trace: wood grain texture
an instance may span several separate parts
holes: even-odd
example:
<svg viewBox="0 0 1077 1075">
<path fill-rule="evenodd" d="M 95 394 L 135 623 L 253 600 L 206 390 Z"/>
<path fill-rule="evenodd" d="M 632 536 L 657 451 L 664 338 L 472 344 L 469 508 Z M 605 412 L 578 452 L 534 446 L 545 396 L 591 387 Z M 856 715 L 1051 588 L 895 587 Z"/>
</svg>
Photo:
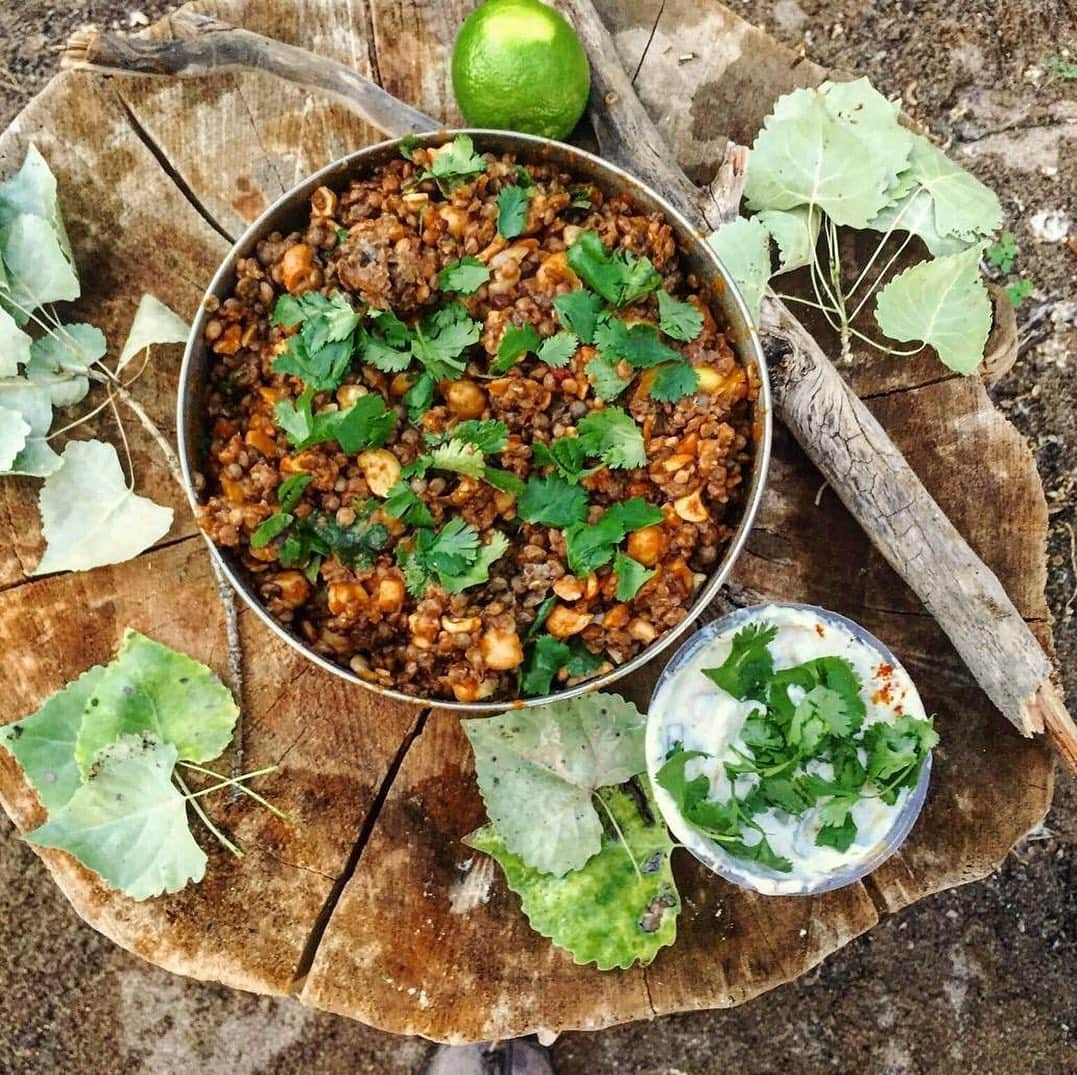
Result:
<svg viewBox="0 0 1077 1075">
<path fill-rule="evenodd" d="M 247 612 L 240 616 L 247 658 L 246 764 L 282 763 L 259 788 L 297 819 L 290 827 L 241 801 L 210 800 L 211 813 L 250 853 L 241 863 L 213 847 L 205 882 L 169 898 L 139 905 L 107 891 L 61 852 L 41 854 L 80 915 L 119 943 L 174 971 L 262 992 L 298 992 L 301 1001 L 391 1030 L 456 1041 L 597 1026 L 669 1012 L 736 1004 L 801 974 L 879 919 L 930 892 L 984 875 L 1043 814 L 1050 800 L 1051 761 L 1041 744 L 1021 739 L 1001 721 L 937 626 L 878 554 L 787 431 L 777 430 L 771 481 L 756 528 L 716 611 L 766 599 L 814 601 L 860 619 L 907 661 L 944 736 L 924 817 L 903 850 L 863 884 L 819 898 L 768 899 L 735 889 L 680 854 L 675 865 L 685 905 L 677 942 L 645 970 L 606 974 L 581 966 L 531 932 L 492 863 L 458 843 L 482 818 L 469 751 L 454 714 L 392 704 L 324 674 L 281 645 Z M 195 82 L 109 81 L 71 73 L 55 81 L 0 141 L 0 163 L 10 172 L 32 136 L 55 167 L 87 290 L 78 311 L 120 337 L 141 290 L 149 289 L 189 313 L 233 234 L 292 179 L 377 136 L 347 111 L 258 73 L 208 76 Z M 26 582 L 37 548 L 33 483 L 0 483 L 0 638 L 6 650 L 4 721 L 19 718 L 88 665 L 108 659 L 129 624 L 224 671 L 226 655 L 206 554 L 184 509 L 168 544 L 127 565 Z M 977 383 L 941 377 L 937 364 L 914 369 L 878 366 L 857 386 L 922 480 L 1046 641 L 1043 497 L 1031 455 Z M 747 142 L 777 93 L 823 76 L 717 5 L 668 0 L 635 84 L 694 178 L 706 179 L 729 134 Z M 194 8 L 370 71 L 391 91 L 450 123 L 456 121 L 446 63 L 455 29 L 470 5 L 372 0 L 371 4 L 222 0 Z M 657 8 L 639 1 L 602 2 L 623 62 L 642 56 Z M 175 353 L 159 354 L 135 392 L 171 430 Z M 39 806 L 7 756 L 0 757 L 0 801 L 22 831 L 41 821 Z M 140 487 L 181 506 L 149 444 L 136 440 Z M 658 662 L 624 684 L 624 692 L 645 706 Z M 670 85 L 689 100 L 688 110 L 669 108 Z"/>
</svg>

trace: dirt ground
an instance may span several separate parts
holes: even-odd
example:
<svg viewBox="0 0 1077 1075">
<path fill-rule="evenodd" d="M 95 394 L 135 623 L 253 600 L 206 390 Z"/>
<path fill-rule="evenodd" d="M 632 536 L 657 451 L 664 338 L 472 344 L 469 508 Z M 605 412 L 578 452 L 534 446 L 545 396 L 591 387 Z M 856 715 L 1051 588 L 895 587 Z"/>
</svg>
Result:
<svg viewBox="0 0 1077 1075">
<path fill-rule="evenodd" d="M 1061 775 L 1056 801 L 1045 826 L 1019 847 L 995 877 L 924 901 L 881 925 L 804 978 L 737 1010 L 667 1018 L 592 1034 L 566 1034 L 552 1048 L 558 1072 L 705 1075 L 726 1071 L 903 1075 L 976 1071 L 982 1075 L 1077 1073 L 1077 798 L 1072 781 Z M 736 10 L 820 62 L 866 73 L 885 94 L 902 94 L 906 108 L 999 192 L 1020 249 L 1016 271 L 1035 285 L 1020 311 L 1022 358 L 994 394 L 1035 450 L 1052 512 L 1049 595 L 1056 622 L 1059 659 L 1071 706 L 1077 706 L 1077 639 L 1072 628 L 1077 585 L 1074 528 L 1077 523 L 1077 392 L 1074 388 L 1077 335 L 1077 82 L 1063 80 L 1054 61 L 1077 58 L 1077 6 L 1066 0 L 878 0 L 731 0 Z M 5 820 L 0 823 L 0 1071 L 20 1075 L 202 1072 L 207 1075 L 271 1073 L 418 1073 L 431 1047 L 420 1041 L 394 1038 L 286 1001 L 255 997 L 170 976 L 131 957 L 81 923 Z M 80 24 L 135 29 L 174 5 L 156 2 L 132 11 L 129 0 L 0 0 L 0 124 L 5 124 L 53 73 L 57 46 Z"/>
</svg>

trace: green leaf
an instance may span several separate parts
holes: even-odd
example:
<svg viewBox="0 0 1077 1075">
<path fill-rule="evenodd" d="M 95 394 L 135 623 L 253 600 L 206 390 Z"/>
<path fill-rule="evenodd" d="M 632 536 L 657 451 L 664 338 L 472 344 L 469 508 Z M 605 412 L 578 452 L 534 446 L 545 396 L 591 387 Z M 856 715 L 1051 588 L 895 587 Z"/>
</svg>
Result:
<svg viewBox="0 0 1077 1075">
<path fill-rule="evenodd" d="M 291 512 L 299 503 L 305 490 L 312 480 L 312 475 L 301 473 L 292 476 L 284 480 L 277 489 L 278 504 L 281 512 Z"/>
<path fill-rule="evenodd" d="M 52 302 L 71 301 L 80 296 L 80 286 L 76 271 L 66 256 L 54 227 L 41 217 L 20 212 L 0 232 L 0 251 L 7 274 L 7 283 L 0 286 L 0 300 L 18 324 L 25 324 L 31 311 Z"/>
<path fill-rule="evenodd" d="M 410 329 L 389 310 L 368 310 L 367 317 L 372 323 L 371 331 L 360 327 L 357 336 L 357 347 L 362 361 L 384 372 L 402 372 L 411 364 L 412 358 L 413 335 Z"/>
<path fill-rule="evenodd" d="M 355 454 L 365 449 L 385 445 L 391 436 L 396 424 L 396 413 L 385 406 L 384 400 L 378 392 L 360 396 L 352 406 L 344 410 L 328 411 L 315 415 L 311 412 L 312 391 L 308 389 L 294 402 L 286 400 L 276 403 L 274 411 L 278 423 L 296 448 L 301 449 L 335 440 L 346 454 Z"/>
<path fill-rule="evenodd" d="M 656 367 L 648 392 L 651 397 L 661 402 L 674 402 L 697 391 L 699 387 L 699 373 L 686 362 L 675 362 Z"/>
<path fill-rule="evenodd" d="M 494 531 L 487 543 L 479 546 L 473 559 L 463 571 L 450 577 L 441 575 L 441 584 L 448 593 L 457 594 L 468 588 L 485 583 L 489 578 L 489 570 L 505 553 L 509 547 L 509 539 L 499 531 Z"/>
<path fill-rule="evenodd" d="M 60 248 L 69 261 L 74 261 L 58 200 L 57 182 L 47 163 L 35 145 L 31 143 L 18 173 L 0 186 L 0 228 L 7 226 L 18 214 L 23 213 L 42 218 L 55 234 Z"/>
<path fill-rule="evenodd" d="M 0 408 L 0 473 L 8 473 L 19 455 L 26 447 L 27 438 L 31 432 L 31 427 L 17 412 Z"/>
<path fill-rule="evenodd" d="M 462 721 L 475 755 L 477 780 L 491 821 L 508 848 L 534 869 L 560 877 L 581 867 L 602 849 L 602 822 L 591 798 L 597 788 L 623 783 L 645 769 L 644 744 L 645 719 L 634 706 L 617 695 L 595 693 L 571 700 L 507 713 L 493 718 Z M 536 808 L 542 810 L 543 824 L 535 824 Z"/>
<path fill-rule="evenodd" d="M 548 445 L 536 440 L 532 446 L 533 452 L 533 462 L 536 467 L 549 466 L 555 467 L 559 475 L 569 482 L 577 483 L 584 477 L 596 472 L 600 467 L 589 468 L 584 466 L 591 447 L 577 437 L 563 436 L 557 438 Z"/>
<path fill-rule="evenodd" d="M 417 326 L 412 344 L 413 353 L 434 381 L 455 379 L 465 370 L 466 362 L 462 357 L 464 351 L 478 341 L 481 331 L 481 324 L 471 318 L 463 304 L 454 301 L 430 315 Z"/>
<path fill-rule="evenodd" d="M 617 372 L 614 363 L 602 355 L 597 355 L 586 363 L 585 370 L 591 381 L 597 397 L 605 402 L 617 397 L 631 383 L 629 379 L 622 378 Z"/>
<path fill-rule="evenodd" d="M 583 342 L 589 344 L 593 343 L 595 330 L 598 318 L 603 309 L 602 298 L 583 288 L 558 296 L 554 300 L 554 306 L 558 319 L 565 329 L 573 333 Z"/>
<path fill-rule="evenodd" d="M 828 91 L 801 89 L 785 95 L 756 138 L 750 158 L 745 193 L 752 210 L 791 209 L 804 205 L 819 206 L 837 225 L 863 228 L 888 200 L 888 189 L 898 171 L 893 162 L 903 158 L 902 148 L 908 136 L 895 122 L 873 134 L 871 148 L 860 138 L 864 130 L 875 128 L 855 126 L 834 117 L 828 106 Z"/>
<path fill-rule="evenodd" d="M 30 363 L 32 338 L 22 331 L 8 312 L 0 306 L 0 377 L 15 377 L 18 372 L 18 365 Z"/>
<path fill-rule="evenodd" d="M 429 529 L 421 529 L 412 535 L 410 544 L 400 542 L 396 549 L 397 562 L 404 574 L 407 588 L 415 596 L 422 596 L 435 581 L 450 593 L 458 593 L 469 587 L 487 581 L 489 569 L 508 549 L 508 539 L 501 533 L 495 530 L 486 546 L 480 543 L 478 531 L 460 518 L 455 516 L 436 533 Z"/>
<path fill-rule="evenodd" d="M 595 344 L 602 355 L 613 361 L 624 359 L 632 366 L 639 369 L 650 367 L 664 362 L 681 360 L 681 354 L 660 340 L 657 327 L 644 323 L 640 323 L 629 326 L 622 318 L 611 317 L 600 322 L 595 331 Z"/>
<path fill-rule="evenodd" d="M 477 447 L 481 453 L 492 454 L 502 451 L 507 443 L 509 432 L 507 425 L 502 420 L 488 419 L 486 420 L 466 420 L 458 423 L 450 429 L 438 434 L 427 434 L 427 441 L 432 444 L 441 444 L 451 440 L 461 441 Z"/>
<path fill-rule="evenodd" d="M 3 473 L 40 477 L 45 477 L 57 471 L 61 464 L 60 456 L 52 449 L 46 439 L 53 417 L 52 393 L 48 385 L 36 385 L 22 378 L 0 379 L 0 434 L 6 446 L 5 457 L 14 449 L 18 452 Z"/>
<path fill-rule="evenodd" d="M 421 417 L 432 405 L 436 380 L 430 373 L 423 373 L 401 398 L 408 410 L 408 416 L 413 423 L 418 421 Z"/>
<path fill-rule="evenodd" d="M 868 225 L 870 229 L 884 233 L 890 230 L 909 232 L 920 237 L 931 254 L 936 256 L 960 252 L 968 248 L 970 244 L 958 238 L 941 234 L 936 225 L 935 205 L 931 193 L 915 184 L 912 189 L 890 205 L 884 207 Z"/>
<path fill-rule="evenodd" d="M 210 668 L 129 628 L 116 658 L 106 668 L 93 689 L 86 710 L 87 716 L 78 734 L 75 755 L 81 771 L 88 775 L 97 753 L 125 735 L 148 733 L 175 747 L 181 759 L 201 764 L 219 756 L 230 742 L 239 710 L 231 694 Z"/>
<path fill-rule="evenodd" d="M 496 358 L 489 368 L 492 374 L 502 374 L 506 372 L 528 353 L 536 351 L 540 345 L 541 339 L 535 328 L 530 324 L 519 326 L 509 324 L 504 332 L 499 344 Z"/>
<path fill-rule="evenodd" d="M 567 663 L 571 652 L 568 644 L 548 634 L 539 634 L 531 647 L 524 665 L 521 680 L 521 692 L 526 697 L 539 697 L 549 694 L 555 676 Z M 550 598 L 551 605 L 556 602 L 556 598 Z M 546 617 L 542 616 L 543 624 Z"/>
<path fill-rule="evenodd" d="M 183 889 L 189 881 L 201 881 L 208 860 L 191 835 L 186 815 L 186 801 L 170 780 L 177 758 L 176 746 L 148 736 L 127 736 L 103 750 L 95 761 L 91 778 L 77 789 L 66 804 L 50 814 L 49 822 L 26 835 L 27 840 L 37 846 L 64 850 L 101 877 L 111 887 L 138 901 Z"/>
<path fill-rule="evenodd" d="M 81 775 L 75 757 L 75 746 L 85 709 L 91 695 L 96 689 L 105 670 L 102 666 L 95 666 L 49 697 L 37 712 L 12 724 L 0 728 L 0 741 L 17 760 L 37 794 L 42 805 L 50 814 L 67 803 L 81 783 Z"/>
<path fill-rule="evenodd" d="M 391 487 L 382 509 L 392 517 L 397 518 L 409 525 L 417 527 L 434 527 L 434 519 L 424 501 L 414 492 L 406 481 L 401 480 Z"/>
<path fill-rule="evenodd" d="M 85 375 L 90 365 L 104 356 L 107 349 L 106 338 L 100 330 L 88 324 L 67 324 L 59 327 L 49 334 L 35 340 L 31 346 L 31 357 L 26 369 L 27 378 L 32 382 L 47 387 L 53 407 L 68 407 L 80 402 L 89 391 L 89 380 Z"/>
<path fill-rule="evenodd" d="M 465 475 L 474 478 L 482 478 L 486 466 L 482 451 L 476 445 L 453 439 L 433 450 L 430 456 L 431 466 L 435 468 Z"/>
<path fill-rule="evenodd" d="M 756 218 L 775 241 L 779 251 L 777 272 L 782 273 L 809 265 L 814 256 L 818 239 L 822 215 L 817 209 L 801 206 L 790 210 L 769 210 L 759 213 Z"/>
<path fill-rule="evenodd" d="M 490 466 L 486 466 L 482 476 L 483 481 L 495 488 L 508 493 L 518 498 L 525 490 L 525 483 L 512 472 L 498 469 Z"/>
<path fill-rule="evenodd" d="M 65 448 L 59 469 L 47 478 L 39 493 L 39 505 L 46 548 L 33 574 L 37 575 L 60 571 L 85 570 L 131 559 L 151 546 L 168 532 L 172 524 L 173 510 L 133 493 L 127 484 L 113 445 L 95 441 L 71 441 Z"/>
<path fill-rule="evenodd" d="M 737 631 L 732 640 L 730 652 L 723 664 L 716 668 L 703 669 L 703 673 L 722 689 L 739 700 L 764 698 L 765 685 L 774 672 L 774 661 L 768 644 L 776 638 L 778 627 L 759 623 L 751 623 Z"/>
<path fill-rule="evenodd" d="M 578 485 L 570 483 L 557 474 L 545 477 L 531 476 L 517 504 L 517 514 L 524 522 L 562 529 L 576 523 L 586 522 L 588 512 L 588 499 L 586 491 Z"/>
<path fill-rule="evenodd" d="M 641 431 L 631 416 L 618 406 L 591 411 L 580 421 L 577 428 L 578 439 L 586 448 L 588 455 L 598 455 L 606 465 L 615 468 L 633 469 L 646 466 L 646 453 Z"/>
<path fill-rule="evenodd" d="M 870 157 L 880 165 L 889 176 L 896 176 L 905 169 L 915 135 L 899 124 L 900 105 L 898 101 L 891 101 L 873 88 L 867 77 L 852 81 L 824 83 L 820 88 L 830 115 L 852 130 Z"/>
<path fill-rule="evenodd" d="M 841 823 L 823 825 L 817 833 L 815 842 L 817 846 L 829 846 L 840 852 L 846 852 L 854 841 L 857 834 L 857 826 L 851 815 L 847 813 Z"/>
<path fill-rule="evenodd" d="M 495 858 L 504 872 L 508 886 L 521 897 L 521 908 L 533 929 L 573 955 L 576 964 L 595 963 L 600 970 L 626 969 L 637 963 L 648 966 L 660 949 L 674 943 L 680 900 L 669 864 L 673 844 L 649 795 L 649 817 L 642 818 L 634 797 L 622 789 L 612 788 L 598 792 L 604 806 L 615 818 L 626 843 L 604 832 L 600 850 L 584 867 L 557 879 L 527 866 L 523 859 L 510 852 L 492 824 L 468 836 L 464 843 Z"/>
<path fill-rule="evenodd" d="M 172 310 L 151 294 L 142 294 L 133 321 L 116 367 L 119 372 L 138 354 L 150 346 L 175 343 L 185 343 L 190 333 L 190 326 Z"/>
<path fill-rule="evenodd" d="M 575 334 L 567 331 L 562 331 L 543 340 L 536 353 L 538 360 L 553 368 L 560 368 L 568 365 L 579 346 L 579 340 Z"/>
<path fill-rule="evenodd" d="M 308 388 L 318 391 L 331 391 L 339 387 L 350 366 L 355 343 L 350 339 L 329 342 L 315 350 L 311 350 L 306 337 L 301 332 L 289 338 L 287 349 L 275 358 L 272 368 L 274 372 L 293 375 L 300 378 Z"/>
<path fill-rule="evenodd" d="M 441 147 L 429 169 L 422 172 L 418 177 L 418 182 L 431 177 L 435 180 L 443 194 L 448 194 L 464 183 L 486 170 L 486 160 L 480 155 L 475 153 L 471 137 L 465 134 L 458 134 L 451 143 Z"/>
<path fill-rule="evenodd" d="M 250 539 L 250 547 L 257 549 L 265 547 L 291 525 L 295 521 L 293 516 L 289 513 L 282 511 L 274 514 L 265 519 L 253 532 Z"/>
<path fill-rule="evenodd" d="M 722 225 L 720 229 L 708 236 L 707 241 L 717 254 L 742 295 L 752 321 L 758 322 L 762 300 L 771 271 L 770 248 L 770 236 L 764 224 L 756 217 L 749 219 L 739 218 Z"/>
<path fill-rule="evenodd" d="M 643 585 L 656 574 L 655 569 L 649 569 L 634 559 L 618 551 L 615 556 L 613 569 L 617 579 L 616 599 L 620 602 L 627 602 L 634 598 Z"/>
<path fill-rule="evenodd" d="M 530 188 L 518 185 L 502 188 L 497 197 L 498 215 L 497 230 L 500 235 L 507 239 L 515 238 L 523 233 L 527 224 L 528 208 L 532 192 Z"/>
<path fill-rule="evenodd" d="M 489 268 L 475 257 L 467 256 L 449 264 L 438 273 L 439 286 L 441 290 L 468 295 L 475 293 L 481 286 L 490 280 Z"/>
<path fill-rule="evenodd" d="M 1031 297 L 1036 287 L 1030 279 L 1020 279 L 1008 285 L 1004 289 L 1011 303 L 1015 308 L 1019 308 L 1026 298 Z"/>
<path fill-rule="evenodd" d="M 979 366 L 990 330 L 992 317 L 990 298 L 980 279 L 978 266 L 980 249 L 977 245 L 962 253 L 935 258 L 909 268 L 890 281 L 877 297 L 875 313 L 880 329 L 890 338 L 901 341 L 921 341 L 933 347 L 944 364 L 959 373 L 972 374 Z"/>
<path fill-rule="evenodd" d="M 662 286 L 662 278 L 647 257 L 638 258 L 628 251 L 607 252 L 600 238 L 595 232 L 587 231 L 582 233 L 567 251 L 568 266 L 594 291 L 614 307 L 627 306 Z M 568 325 L 572 330 L 586 340 L 585 334 Z"/>
<path fill-rule="evenodd" d="M 648 504 L 643 498 L 636 497 L 613 505 L 603 513 L 595 523 L 577 523 L 564 531 L 568 566 L 575 576 L 583 577 L 612 560 L 617 546 L 628 533 L 662 522 L 664 517 L 661 509 Z"/>
<path fill-rule="evenodd" d="M 693 303 L 677 301 L 664 290 L 660 290 L 658 294 L 659 324 L 661 331 L 671 338 L 688 343 L 697 338 L 702 331 L 704 319 L 702 314 Z"/>
</svg>

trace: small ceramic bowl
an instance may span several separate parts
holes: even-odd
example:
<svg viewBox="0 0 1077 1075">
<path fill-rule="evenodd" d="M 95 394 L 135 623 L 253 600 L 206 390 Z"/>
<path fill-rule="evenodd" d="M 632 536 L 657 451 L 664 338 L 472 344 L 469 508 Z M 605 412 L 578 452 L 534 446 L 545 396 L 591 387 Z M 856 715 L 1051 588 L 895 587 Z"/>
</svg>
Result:
<svg viewBox="0 0 1077 1075">
<path fill-rule="evenodd" d="M 901 663 L 882 642 L 850 619 L 817 606 L 788 603 L 751 606 L 709 623 L 690 636 L 667 665 L 656 686 L 649 708 L 646 743 L 647 767 L 657 803 L 673 835 L 705 866 L 735 884 L 769 895 L 799 895 L 821 893 L 849 885 L 872 872 L 900 847 L 915 823 L 925 801 L 931 770 L 931 755 L 924 761 L 916 787 L 908 790 L 883 837 L 846 864 L 813 880 L 801 879 L 728 854 L 720 845 L 703 834 L 684 819 L 670 794 L 657 784 L 656 775 L 674 744 L 686 740 L 685 728 L 677 712 L 668 712 L 669 693 L 674 680 L 710 642 L 721 636 L 730 636 L 745 625 L 774 616 L 774 610 L 795 610 L 810 613 L 823 628 L 844 632 L 877 653 L 880 663 L 892 666 L 894 680 L 900 682 L 905 692 L 903 702 L 910 715 L 919 716 L 924 712 L 917 692 Z"/>
</svg>

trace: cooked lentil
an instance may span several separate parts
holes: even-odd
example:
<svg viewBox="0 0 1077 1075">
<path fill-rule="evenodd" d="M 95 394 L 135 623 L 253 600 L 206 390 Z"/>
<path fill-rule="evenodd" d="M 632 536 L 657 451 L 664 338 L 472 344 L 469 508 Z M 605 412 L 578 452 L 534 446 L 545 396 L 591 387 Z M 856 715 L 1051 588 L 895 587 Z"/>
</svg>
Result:
<svg viewBox="0 0 1077 1075">
<path fill-rule="evenodd" d="M 270 614 L 317 652 L 381 686 L 424 697 L 468 702 L 517 698 L 520 670 L 539 606 L 553 598 L 546 633 L 579 641 L 602 660 L 599 672 L 621 664 L 682 620 L 735 528 L 751 466 L 756 388 L 714 319 L 701 285 L 682 266 L 673 229 L 661 214 L 641 211 L 625 194 L 607 196 L 592 184 L 589 208 L 570 207 L 580 180 L 549 164 L 524 164 L 532 185 L 524 234 L 509 241 L 497 234 L 497 192 L 523 178 L 513 155 L 486 156 L 486 170 L 445 195 L 433 181 L 415 181 L 437 152 L 421 149 L 335 191 L 318 189 L 304 230 L 267 236 L 239 265 L 233 294 L 216 309 L 203 330 L 212 360 L 207 398 L 208 434 L 199 522 L 213 541 L 241 564 Z M 394 552 L 411 529 L 375 503 L 424 448 L 423 437 L 470 419 L 501 419 L 509 430 L 508 442 L 490 462 L 522 479 L 540 473 L 531 446 L 573 434 L 582 417 L 602 406 L 585 368 L 597 350 L 581 344 L 566 367 L 549 368 L 531 354 L 497 378 L 487 372 L 507 326 L 532 326 L 543 339 L 561 330 L 553 299 L 582 286 L 566 259 L 566 250 L 583 231 L 595 231 L 607 248 L 650 259 L 671 295 L 693 304 L 703 316 L 703 330 L 689 343 L 664 340 L 700 373 L 698 391 L 671 404 L 648 395 L 650 373 L 619 363 L 618 372 L 633 382 L 618 400 L 642 431 L 648 466 L 628 470 L 603 467 L 584 479 L 592 524 L 611 504 L 638 496 L 661 509 L 664 521 L 629 534 L 621 549 L 655 573 L 629 601 L 619 603 L 611 564 L 577 580 L 567 568 L 564 532 L 516 519 L 516 496 L 470 476 L 438 471 L 412 477 L 409 486 L 439 526 L 458 515 L 487 539 L 495 529 L 510 537 L 509 550 L 491 566 L 488 581 L 453 595 L 434 583 L 419 597 L 408 592 Z M 444 304 L 437 273 L 466 255 L 487 265 L 491 278 L 471 295 L 457 296 L 481 327 L 479 342 L 466 350 L 467 370 L 457 380 L 438 383 L 432 406 L 413 423 L 401 399 L 415 375 L 385 373 L 355 359 L 337 391 L 314 394 L 313 412 L 350 406 L 362 394 L 378 393 L 399 416 L 394 436 L 385 448 L 348 455 L 334 440 L 295 450 L 278 424 L 273 406 L 303 394 L 303 381 L 272 369 L 293 331 L 272 322 L 272 310 L 279 295 L 342 292 L 358 309 L 390 309 L 408 324 Z M 331 517 L 338 527 L 350 527 L 362 513 L 386 531 L 385 545 L 368 563 L 351 566 L 331 554 L 311 576 L 280 563 L 280 537 L 255 548 L 251 534 L 278 509 L 276 489 L 297 473 L 311 476 L 292 512 L 296 520 Z M 656 297 L 652 293 L 619 312 L 627 321 L 657 324 Z M 562 667 L 553 689 L 575 681 Z"/>
</svg>

